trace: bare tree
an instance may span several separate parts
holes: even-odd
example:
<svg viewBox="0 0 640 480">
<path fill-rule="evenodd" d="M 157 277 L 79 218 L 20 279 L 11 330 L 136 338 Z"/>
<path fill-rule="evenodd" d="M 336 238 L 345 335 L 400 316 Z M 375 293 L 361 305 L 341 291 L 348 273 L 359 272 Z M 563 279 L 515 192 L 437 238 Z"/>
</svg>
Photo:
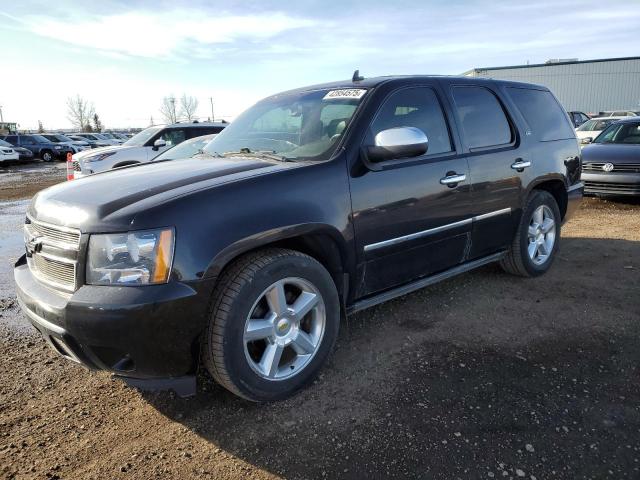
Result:
<svg viewBox="0 0 640 480">
<path fill-rule="evenodd" d="M 98 114 L 94 112 L 93 119 L 93 127 L 94 131 L 99 133 L 103 130 L 103 126 L 100 119 Z"/>
<path fill-rule="evenodd" d="M 163 98 L 162 104 L 160 108 L 160 112 L 163 118 L 166 123 L 172 124 L 177 122 L 178 118 L 176 110 L 176 98 L 172 95 Z"/>
<path fill-rule="evenodd" d="M 38 120 L 38 133 L 43 133 L 45 132 L 42 121 Z"/>
<path fill-rule="evenodd" d="M 197 98 L 183 94 L 180 100 L 180 115 L 190 122 L 196 119 L 196 113 L 199 103 Z"/>
<path fill-rule="evenodd" d="M 74 97 L 67 97 L 67 118 L 72 124 L 76 128 L 81 131 L 85 131 L 90 125 L 90 123 L 95 112 L 93 104 L 83 98 L 79 94 Z"/>
</svg>

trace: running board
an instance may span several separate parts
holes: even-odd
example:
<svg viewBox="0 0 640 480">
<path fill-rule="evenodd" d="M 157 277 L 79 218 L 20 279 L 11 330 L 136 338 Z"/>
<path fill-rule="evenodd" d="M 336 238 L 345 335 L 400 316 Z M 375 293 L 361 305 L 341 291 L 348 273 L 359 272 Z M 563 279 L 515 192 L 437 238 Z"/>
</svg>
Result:
<svg viewBox="0 0 640 480">
<path fill-rule="evenodd" d="M 500 252 L 473 261 L 462 264 L 440 273 L 428 277 L 422 278 L 408 284 L 403 285 L 368 298 L 363 299 L 356 302 L 347 309 L 347 314 L 349 315 L 407 294 L 474 269 L 499 260 L 505 255 L 505 252 Z"/>
</svg>

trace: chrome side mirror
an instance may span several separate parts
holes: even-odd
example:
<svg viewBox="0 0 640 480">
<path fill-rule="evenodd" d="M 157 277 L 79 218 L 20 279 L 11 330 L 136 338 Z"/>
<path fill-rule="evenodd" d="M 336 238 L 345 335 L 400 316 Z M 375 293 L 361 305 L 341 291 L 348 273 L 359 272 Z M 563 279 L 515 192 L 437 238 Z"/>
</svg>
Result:
<svg viewBox="0 0 640 480">
<path fill-rule="evenodd" d="M 166 146 L 167 144 L 165 140 L 161 138 L 159 138 L 154 142 L 153 147 L 154 148 L 152 149 L 157 150 Z"/>
<path fill-rule="evenodd" d="M 428 149 L 428 139 L 425 133 L 420 129 L 413 127 L 398 127 L 380 131 L 375 137 L 374 145 L 367 148 L 367 159 L 371 162 L 380 162 L 388 160 L 410 158 L 424 155 Z"/>
</svg>

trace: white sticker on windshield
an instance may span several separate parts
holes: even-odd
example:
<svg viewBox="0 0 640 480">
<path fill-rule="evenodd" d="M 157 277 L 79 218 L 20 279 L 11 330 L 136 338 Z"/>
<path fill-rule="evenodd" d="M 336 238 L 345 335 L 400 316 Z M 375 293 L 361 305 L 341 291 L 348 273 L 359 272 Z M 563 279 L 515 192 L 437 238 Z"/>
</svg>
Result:
<svg viewBox="0 0 640 480">
<path fill-rule="evenodd" d="M 366 93 L 367 89 L 341 89 L 339 90 L 333 90 L 328 92 L 323 98 L 323 100 L 346 99 L 359 99 Z"/>
</svg>

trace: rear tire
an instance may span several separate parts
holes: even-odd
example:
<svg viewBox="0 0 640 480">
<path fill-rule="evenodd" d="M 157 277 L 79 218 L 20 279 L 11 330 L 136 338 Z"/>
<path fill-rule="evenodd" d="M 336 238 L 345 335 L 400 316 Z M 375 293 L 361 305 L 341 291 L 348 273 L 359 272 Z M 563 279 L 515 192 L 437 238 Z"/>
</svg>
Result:
<svg viewBox="0 0 640 480">
<path fill-rule="evenodd" d="M 501 261 L 501 266 L 506 272 L 523 277 L 535 277 L 543 274 L 551 267 L 560 243 L 561 225 L 561 215 L 556 200 L 549 192 L 541 190 L 533 190 L 524 208 L 518 229 L 507 253 Z"/>
<path fill-rule="evenodd" d="M 202 338 L 203 363 L 215 380 L 233 393 L 251 401 L 262 402 L 279 400 L 289 397 L 310 383 L 316 376 L 331 352 L 338 334 L 340 318 L 339 297 L 332 277 L 322 265 L 313 258 L 293 250 L 271 248 L 245 255 L 232 263 L 223 273 L 213 293 L 209 324 Z"/>
</svg>

